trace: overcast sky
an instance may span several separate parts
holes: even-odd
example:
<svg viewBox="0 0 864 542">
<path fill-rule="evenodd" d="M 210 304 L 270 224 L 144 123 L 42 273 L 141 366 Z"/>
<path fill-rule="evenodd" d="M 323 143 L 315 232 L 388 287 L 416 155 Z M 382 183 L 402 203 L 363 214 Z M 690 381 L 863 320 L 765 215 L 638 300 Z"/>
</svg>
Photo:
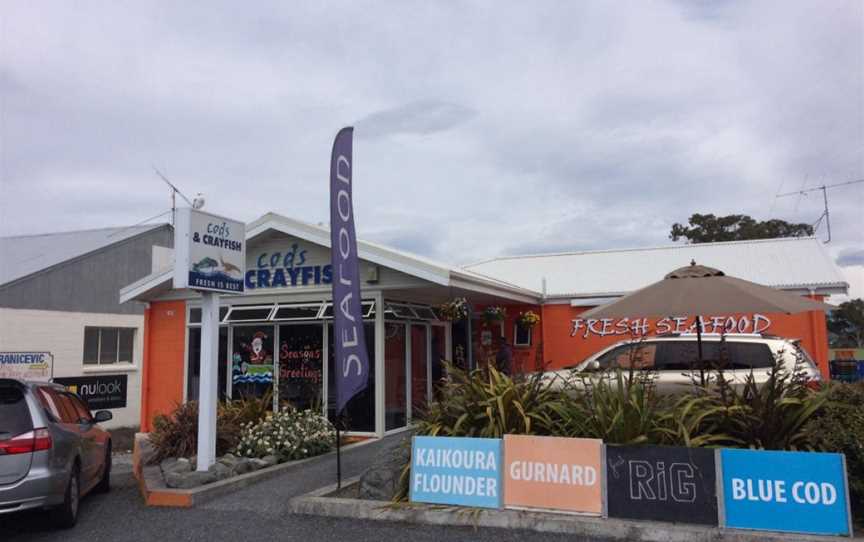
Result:
<svg viewBox="0 0 864 542">
<path fill-rule="evenodd" d="M 864 3 L 857 1 L 677 1 L 659 2 L 383 2 L 0 2 L 0 236 L 132 224 L 169 209 L 169 192 L 152 170 L 156 165 L 187 194 L 205 193 L 206 210 L 249 221 L 269 211 L 313 222 L 326 221 L 329 157 L 333 137 L 341 126 L 355 124 L 355 203 L 359 236 L 452 263 L 466 263 L 497 255 L 668 244 L 669 227 L 697 211 L 814 223 L 822 212 L 821 193 L 775 199 L 778 193 L 864 178 Z M 858 296 L 864 295 L 864 187 L 864 183 L 829 191 L 833 239 L 830 246 Z"/>
</svg>

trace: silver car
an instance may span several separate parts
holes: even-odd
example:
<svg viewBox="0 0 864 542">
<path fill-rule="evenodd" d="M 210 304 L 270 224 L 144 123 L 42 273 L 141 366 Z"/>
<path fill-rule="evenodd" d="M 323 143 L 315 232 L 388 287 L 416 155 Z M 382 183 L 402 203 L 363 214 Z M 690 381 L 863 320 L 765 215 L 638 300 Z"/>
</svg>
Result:
<svg viewBox="0 0 864 542">
<path fill-rule="evenodd" d="M 626 370 L 631 368 L 641 371 L 649 371 L 659 392 L 673 394 L 685 391 L 701 376 L 695 361 L 698 357 L 697 336 L 692 334 L 650 336 L 644 339 L 622 341 L 596 353 L 577 365 L 543 373 L 544 380 L 551 381 L 552 387 L 577 390 L 585 387 L 584 377 L 591 377 L 595 374 L 606 374 L 606 370 L 619 368 Z M 702 338 L 703 359 L 715 367 L 722 363 L 726 367 L 725 374 L 735 388 L 742 388 L 751 374 L 757 385 L 762 385 L 768 380 L 773 365 L 778 360 L 789 374 L 795 371 L 813 384 L 821 381 L 821 375 L 814 361 L 796 341 L 777 337 L 754 334 L 704 334 Z"/>
<path fill-rule="evenodd" d="M 111 436 L 96 424 L 112 419 L 109 411 L 98 411 L 94 416 L 81 398 L 57 384 L 30 382 L 0 378 L 0 515 L 36 508 L 46 509 L 53 523 L 59 527 L 66 528 L 74 526 L 77 520 L 80 498 L 91 491 L 106 492 L 110 487 L 111 457 Z"/>
</svg>

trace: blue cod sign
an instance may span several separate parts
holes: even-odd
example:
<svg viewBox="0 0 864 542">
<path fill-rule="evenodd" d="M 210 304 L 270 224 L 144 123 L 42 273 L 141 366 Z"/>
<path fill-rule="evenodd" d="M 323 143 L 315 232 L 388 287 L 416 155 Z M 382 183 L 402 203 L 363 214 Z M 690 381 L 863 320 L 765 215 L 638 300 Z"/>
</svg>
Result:
<svg viewBox="0 0 864 542">
<path fill-rule="evenodd" d="M 410 496 L 411 502 L 419 502 L 490 508 L 500 508 L 502 503 L 501 469 L 502 443 L 501 439 L 448 437 L 430 437 L 414 436 L 412 442 Z"/>
<path fill-rule="evenodd" d="M 826 535 L 849 535 L 851 531 L 844 459 L 841 454 L 825 453 L 722 449 L 721 453 L 723 486 L 723 500 L 725 507 L 725 527 L 792 532 Z"/>
</svg>

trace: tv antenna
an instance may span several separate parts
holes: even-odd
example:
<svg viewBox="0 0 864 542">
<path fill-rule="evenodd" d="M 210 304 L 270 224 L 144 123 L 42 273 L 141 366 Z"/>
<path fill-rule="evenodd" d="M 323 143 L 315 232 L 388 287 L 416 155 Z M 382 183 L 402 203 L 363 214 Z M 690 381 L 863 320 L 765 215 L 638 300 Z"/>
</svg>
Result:
<svg viewBox="0 0 864 542">
<path fill-rule="evenodd" d="M 174 226 L 176 209 L 176 196 L 179 194 L 182 199 L 191 207 L 195 209 L 199 209 L 203 207 L 204 203 L 204 197 L 199 193 L 193 202 L 179 190 L 159 169 L 153 166 L 155 172 L 171 189 L 171 225 Z"/>
<path fill-rule="evenodd" d="M 805 196 L 809 193 L 821 190 L 823 195 L 824 208 L 823 212 L 813 225 L 814 231 L 820 226 L 824 219 L 827 231 L 827 237 L 826 244 L 831 241 L 831 230 L 829 209 L 827 195 L 828 189 L 836 188 L 840 187 L 864 182 L 864 178 L 850 181 L 828 185 L 823 184 L 822 186 L 780 194 L 775 197 L 778 198 L 796 195 L 801 195 Z"/>
</svg>

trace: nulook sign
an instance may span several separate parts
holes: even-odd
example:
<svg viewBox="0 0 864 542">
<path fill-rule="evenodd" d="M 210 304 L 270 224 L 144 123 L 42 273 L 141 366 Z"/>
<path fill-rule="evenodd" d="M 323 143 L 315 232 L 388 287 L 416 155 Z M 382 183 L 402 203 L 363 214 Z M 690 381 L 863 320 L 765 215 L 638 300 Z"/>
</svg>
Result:
<svg viewBox="0 0 864 542">
<path fill-rule="evenodd" d="M 496 508 L 501 507 L 501 440 L 488 438 L 432 437 L 415 436 L 412 440 L 410 491 L 410 501 L 440 504 L 450 504 L 473 507 Z"/>
<path fill-rule="evenodd" d="M 85 400 L 90 408 L 94 410 L 123 408 L 127 407 L 127 374 L 122 374 L 110 375 L 55 378 L 54 382 L 62 385 Z"/>
<path fill-rule="evenodd" d="M 725 527 L 831 535 L 849 535 L 851 531 L 844 456 L 840 454 L 826 453 L 723 449 L 721 455 Z"/>
</svg>

